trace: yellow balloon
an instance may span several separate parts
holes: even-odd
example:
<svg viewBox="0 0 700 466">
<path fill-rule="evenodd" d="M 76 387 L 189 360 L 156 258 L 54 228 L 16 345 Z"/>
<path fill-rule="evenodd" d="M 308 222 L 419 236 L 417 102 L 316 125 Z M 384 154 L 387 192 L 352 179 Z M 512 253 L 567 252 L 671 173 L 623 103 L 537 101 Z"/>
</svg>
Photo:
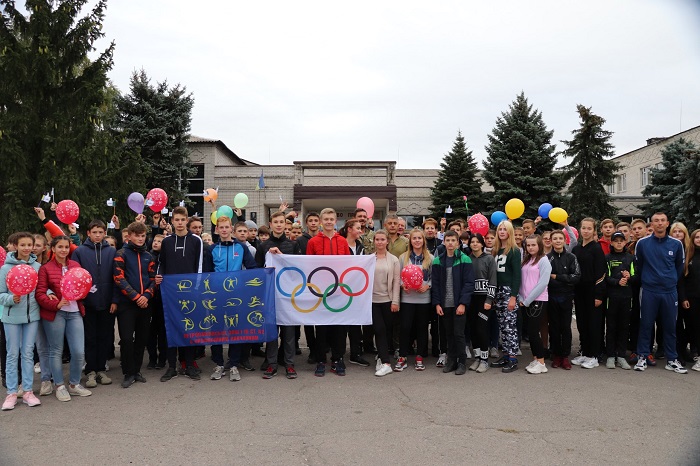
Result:
<svg viewBox="0 0 700 466">
<path fill-rule="evenodd" d="M 567 212 L 563 209 L 559 207 L 555 207 L 550 210 L 549 214 L 549 218 L 552 222 L 557 223 L 562 223 L 566 221 L 568 217 Z"/>
<path fill-rule="evenodd" d="M 210 219 L 213 225 L 216 225 L 217 223 L 217 212 L 215 211 L 211 213 Z"/>
<path fill-rule="evenodd" d="M 513 198 L 508 201 L 505 206 L 505 212 L 508 218 L 512 220 L 512 219 L 516 219 L 522 216 L 524 212 L 525 208 L 523 201 L 517 198 Z"/>
</svg>

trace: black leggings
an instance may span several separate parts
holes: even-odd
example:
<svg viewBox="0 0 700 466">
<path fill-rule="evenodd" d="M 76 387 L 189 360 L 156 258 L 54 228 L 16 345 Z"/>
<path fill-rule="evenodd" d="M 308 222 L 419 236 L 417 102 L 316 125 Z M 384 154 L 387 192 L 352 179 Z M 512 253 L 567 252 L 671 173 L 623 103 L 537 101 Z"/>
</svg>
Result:
<svg viewBox="0 0 700 466">
<path fill-rule="evenodd" d="M 430 303 L 419 304 L 403 302 L 401 305 L 400 317 L 401 321 L 400 346 L 400 357 L 406 357 L 412 340 L 412 329 L 415 328 L 415 335 L 417 342 L 417 356 L 428 357 L 427 343 L 428 345 L 428 324 L 430 312 L 432 307 Z"/>
<path fill-rule="evenodd" d="M 470 305 L 467 311 L 467 326 L 470 330 L 472 344 L 475 350 L 488 351 L 489 347 L 489 321 L 492 314 L 492 309 L 484 310 L 486 295 L 482 294 L 473 294 L 471 300 Z M 475 357 L 480 357 L 480 354 L 475 354 Z"/>
<path fill-rule="evenodd" d="M 535 301 L 530 304 L 530 306 L 524 307 L 524 315 L 527 315 L 525 322 L 527 326 L 527 333 L 530 340 L 530 344 L 533 356 L 539 359 L 543 359 L 545 356 L 545 349 L 543 346 L 540 330 L 542 320 L 546 314 L 547 310 L 547 301 Z"/>
<path fill-rule="evenodd" d="M 606 351 L 607 357 L 625 357 L 626 353 L 627 342 L 629 337 L 629 326 L 632 298 L 618 298 L 614 297 L 608 299 L 606 315 Z"/>
<path fill-rule="evenodd" d="M 595 283 L 591 282 L 584 282 L 577 285 L 575 289 L 575 304 L 577 324 L 580 338 L 582 352 L 583 356 L 590 357 L 597 357 L 601 352 L 601 336 L 600 329 L 602 322 L 603 306 L 595 307 Z"/>
<path fill-rule="evenodd" d="M 376 344 L 378 355 L 382 362 L 389 365 L 391 362 L 388 349 L 388 343 L 392 337 L 392 329 L 391 325 L 392 321 L 391 302 L 377 303 L 372 302 L 372 318 Z"/>
</svg>

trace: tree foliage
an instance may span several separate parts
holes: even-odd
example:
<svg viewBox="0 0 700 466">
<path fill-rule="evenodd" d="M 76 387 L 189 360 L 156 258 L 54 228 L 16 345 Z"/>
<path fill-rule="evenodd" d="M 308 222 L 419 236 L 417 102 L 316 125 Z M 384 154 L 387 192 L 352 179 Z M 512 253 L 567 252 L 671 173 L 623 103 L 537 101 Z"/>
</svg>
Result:
<svg viewBox="0 0 700 466">
<path fill-rule="evenodd" d="M 119 122 L 125 141 L 126 148 L 140 151 L 141 159 L 141 168 L 148 189 L 157 187 L 165 190 L 172 199 L 184 199 L 187 192 L 188 180 L 196 171 L 192 169 L 189 158 L 190 152 L 187 144 L 191 123 L 191 114 L 194 103 L 193 95 L 187 93 L 185 88 L 178 85 L 170 88 L 166 81 L 152 85 L 144 70 L 132 74 L 130 85 L 130 92 L 118 98 Z"/>
<path fill-rule="evenodd" d="M 107 73 L 112 67 L 113 42 L 92 60 L 88 55 L 95 50 L 94 43 L 103 36 L 102 29 L 106 1 L 98 1 L 85 16 L 80 16 L 87 0 L 65 0 L 58 2 L 43 0 L 26 0 L 27 16 L 16 8 L 14 1 L 0 0 L 2 19 L 0 26 L 0 158 L 3 162 L 3 175 L 0 179 L 0 237 L 6 237 L 9 232 L 37 227 L 32 207 L 37 205 L 42 193 L 55 188 L 56 200 L 73 199 L 81 208 L 81 221 L 89 221 L 93 217 L 106 214 L 105 199 L 127 188 L 132 181 L 126 176 L 130 168 L 130 160 L 119 147 L 119 138 L 109 128 L 111 97 L 107 85 Z"/>
<path fill-rule="evenodd" d="M 440 171 L 431 192 L 431 198 L 432 204 L 431 211 L 436 215 L 442 216 L 448 206 L 453 209 L 452 215 L 466 219 L 467 215 L 472 215 L 486 208 L 484 196 L 481 188 L 482 182 L 478 175 L 478 168 L 471 151 L 467 147 L 460 130 L 457 135 L 452 148 L 444 157 L 440 165 Z M 465 207 L 464 196 L 468 197 L 469 213 Z"/>
<path fill-rule="evenodd" d="M 619 169 L 619 165 L 610 159 L 614 154 L 614 146 L 610 143 L 613 133 L 602 128 L 606 120 L 593 113 L 590 108 L 582 105 L 577 105 L 577 111 L 581 119 L 579 128 L 572 131 L 573 137 L 571 141 L 561 141 L 567 148 L 560 153 L 566 158 L 572 158 L 571 163 L 563 170 L 563 180 L 572 182 L 568 188 L 568 198 L 567 207 L 571 222 L 576 224 L 585 217 L 591 217 L 596 219 L 613 218 L 617 215 L 617 208 L 612 205 L 612 199 L 606 188 L 615 181 L 615 172 Z"/>
<path fill-rule="evenodd" d="M 563 186 L 561 176 L 553 170 L 557 160 L 554 154 L 555 146 L 550 143 L 554 131 L 548 130 L 543 120 L 541 112 L 534 110 L 522 92 L 509 106 L 509 110 L 496 119 L 496 125 L 488 137 L 490 143 L 485 147 L 488 155 L 484 165 L 484 178 L 494 189 L 491 206 L 492 210 L 503 210 L 506 202 L 512 198 L 519 198 L 526 204 L 524 217 L 535 218 L 540 204 L 548 202 L 556 205 L 560 198 L 559 193 Z"/>
<path fill-rule="evenodd" d="M 649 183 L 642 191 L 643 196 L 649 201 L 641 207 L 646 215 L 650 216 L 656 212 L 665 212 L 671 221 L 681 221 L 691 230 L 700 226 L 700 148 L 690 141 L 681 138 L 665 146 L 661 152 L 662 160 L 661 167 L 651 169 Z"/>
</svg>

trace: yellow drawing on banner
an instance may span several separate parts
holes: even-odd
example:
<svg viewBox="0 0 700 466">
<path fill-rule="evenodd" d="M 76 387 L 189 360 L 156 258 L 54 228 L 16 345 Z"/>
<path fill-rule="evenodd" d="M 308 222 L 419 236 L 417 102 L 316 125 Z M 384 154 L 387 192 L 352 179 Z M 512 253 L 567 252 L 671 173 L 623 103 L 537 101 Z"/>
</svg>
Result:
<svg viewBox="0 0 700 466">
<path fill-rule="evenodd" d="M 212 329 L 213 325 L 217 323 L 216 316 L 212 315 L 214 314 L 208 314 L 199 324 L 199 328 L 203 330 L 207 330 Z"/>
<path fill-rule="evenodd" d="M 231 316 L 224 314 L 224 323 L 227 328 L 233 327 L 237 327 L 238 323 L 238 314 L 233 314 L 235 315 Z"/>
<path fill-rule="evenodd" d="M 206 275 L 208 276 L 203 280 L 204 287 L 205 289 L 202 294 L 216 294 L 216 292 L 211 290 L 210 285 L 210 275 Z"/>
<path fill-rule="evenodd" d="M 179 300 L 178 302 L 180 303 L 181 307 L 181 312 L 185 314 L 188 314 L 192 312 L 196 309 L 196 302 L 188 300 Z"/>
<path fill-rule="evenodd" d="M 260 327 L 264 324 L 265 320 L 263 315 L 261 312 L 257 311 L 253 311 L 248 314 L 247 319 L 249 323 L 255 327 Z"/>
<path fill-rule="evenodd" d="M 238 306 L 242 304 L 242 300 L 239 298 L 228 298 L 226 303 L 224 307 L 234 307 Z"/>
<path fill-rule="evenodd" d="M 261 279 L 256 277 L 256 278 L 253 279 L 246 282 L 246 286 L 261 286 L 265 283 Z"/>
<path fill-rule="evenodd" d="M 233 291 L 235 287 L 237 284 L 237 278 L 233 277 L 227 277 L 223 282 L 223 289 L 228 292 Z"/>
<path fill-rule="evenodd" d="M 184 330 L 187 331 L 191 330 L 194 328 L 194 324 L 193 320 L 189 318 L 186 318 L 181 321 L 185 323 Z"/>
<path fill-rule="evenodd" d="M 192 281 L 190 280 L 182 280 L 177 283 L 178 292 L 189 292 L 192 286 Z"/>
<path fill-rule="evenodd" d="M 252 300 L 248 303 L 248 307 L 252 307 L 251 308 L 259 306 L 264 306 L 264 305 L 257 296 L 252 296 L 251 299 Z"/>
</svg>

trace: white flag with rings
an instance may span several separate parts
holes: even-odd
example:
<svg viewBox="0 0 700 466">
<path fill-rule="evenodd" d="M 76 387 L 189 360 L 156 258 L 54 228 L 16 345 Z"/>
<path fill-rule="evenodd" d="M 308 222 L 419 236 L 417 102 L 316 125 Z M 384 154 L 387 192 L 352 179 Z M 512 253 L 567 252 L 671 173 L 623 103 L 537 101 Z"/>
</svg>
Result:
<svg viewBox="0 0 700 466">
<path fill-rule="evenodd" d="M 345 256 L 328 255 L 316 256 L 273 254 L 267 253 L 266 258 L 266 266 L 275 268 L 275 293 L 277 325 L 372 325 L 372 297 L 374 274 L 376 260 L 374 255 L 360 256 L 349 255 Z"/>
</svg>

